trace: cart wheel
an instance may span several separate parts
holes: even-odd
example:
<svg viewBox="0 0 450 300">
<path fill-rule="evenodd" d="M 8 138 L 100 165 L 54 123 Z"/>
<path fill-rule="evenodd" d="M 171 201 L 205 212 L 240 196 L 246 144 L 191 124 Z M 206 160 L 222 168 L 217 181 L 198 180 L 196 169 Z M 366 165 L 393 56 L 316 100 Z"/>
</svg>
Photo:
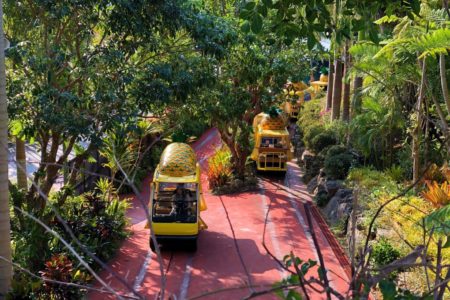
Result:
<svg viewBox="0 0 450 300">
<path fill-rule="evenodd" d="M 150 241 L 149 242 L 151 251 L 154 252 L 155 252 L 155 244 L 154 244 L 152 239 L 150 236 Z"/>
</svg>

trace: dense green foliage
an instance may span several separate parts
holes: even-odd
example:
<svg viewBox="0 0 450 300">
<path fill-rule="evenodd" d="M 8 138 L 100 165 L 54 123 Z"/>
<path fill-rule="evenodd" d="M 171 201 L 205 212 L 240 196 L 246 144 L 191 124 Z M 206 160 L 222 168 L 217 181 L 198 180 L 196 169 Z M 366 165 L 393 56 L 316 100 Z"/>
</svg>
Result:
<svg viewBox="0 0 450 300">
<path fill-rule="evenodd" d="M 6 50 L 8 107 L 11 134 L 36 144 L 41 152 L 38 169 L 27 191 L 11 188 L 13 250 L 15 263 L 47 278 L 84 284 L 90 280 L 85 270 L 61 242 L 21 212 L 32 213 L 82 253 L 55 213 L 60 214 L 79 240 L 101 260 L 109 260 L 126 234 L 126 201 L 120 201 L 115 190 L 131 193 L 130 182 L 138 187 L 158 162 L 162 149 L 167 142 L 192 142 L 211 126 L 217 128 L 227 149 L 218 152 L 210 161 L 209 178 L 211 187 L 243 184 L 248 176 L 248 157 L 252 148 L 252 120 L 258 114 L 280 104 L 285 82 L 305 80 L 319 70 L 328 74 L 333 62 L 345 61 L 345 75 L 337 75 L 338 88 L 328 90 L 333 108 L 346 109 L 346 113 L 335 113 L 322 92 L 303 105 L 298 122 L 302 143 L 310 152 L 311 173 L 303 177 L 308 180 L 322 172 L 330 179 L 346 180 L 346 186 L 360 189 L 360 230 L 365 233 L 379 207 L 415 180 L 419 184 L 380 213 L 374 222 L 372 262 L 377 267 L 390 263 L 423 242 L 417 233 L 423 220 L 435 239 L 450 240 L 444 225 L 449 223 L 448 178 L 442 173 L 439 180 L 427 173 L 422 181 L 418 178 L 429 165 L 442 166 L 450 159 L 450 102 L 448 95 L 450 28 L 447 1 L 401 0 L 324 0 L 202 1 L 98 0 L 58 1 L 54 0 L 20 1 L 4 0 L 5 33 L 12 46 Z M 15 298 L 75 298 L 81 296 L 80 290 L 44 283 L 16 270 L 12 294 Z M 98 188 L 78 196 L 76 188 L 81 181 L 81 173 L 98 152 L 111 174 L 111 183 L 99 180 Z M 386 298 L 415 297 L 395 287 L 395 281 L 380 281 L 378 287 Z M 287 267 L 297 266 L 306 272 L 316 264 L 290 256 L 283 259 Z M 323 191 L 314 198 L 319 207 L 328 204 L 328 191 Z M 64 174 L 64 188 L 53 194 L 54 183 Z M 436 240 L 430 239 L 429 256 L 437 256 Z M 279 291 L 279 296 L 296 299 L 301 296 L 291 289 L 286 295 Z M 424 290 L 424 274 L 416 274 L 420 280 L 413 288 Z M 297 274 L 281 283 L 297 283 L 302 274 Z M 439 182 L 418 193 L 426 180 Z M 398 231 L 406 243 L 397 241 L 392 228 Z M 443 262 L 448 263 L 448 249 L 443 249 Z M 89 264 L 98 267 L 89 256 L 83 255 Z M 424 202 L 435 198 L 444 198 L 441 202 Z M 330 40 L 330 50 L 324 47 L 326 38 Z M 355 290 L 364 291 L 364 281 Z M 350 90 L 348 82 L 356 82 Z"/>
<path fill-rule="evenodd" d="M 372 258 L 376 265 L 380 267 L 388 264 L 391 263 L 396 260 L 400 257 L 400 252 L 396 249 L 384 238 L 381 239 L 381 240 L 376 243 L 373 247 L 372 256 Z"/>
<path fill-rule="evenodd" d="M 332 179 L 338 179 L 342 180 L 346 178 L 350 169 L 355 163 L 354 156 L 350 153 L 346 147 L 338 145 L 329 148 L 326 153 L 324 162 L 324 166 L 325 174 Z"/>
<path fill-rule="evenodd" d="M 79 254 L 83 253 L 84 258 L 95 270 L 100 267 L 74 241 L 64 226 L 68 227 L 81 244 L 97 256 L 100 260 L 105 261 L 112 257 L 123 239 L 128 235 L 126 231 L 127 221 L 125 213 L 129 203 L 125 200 L 120 200 L 108 180 L 99 180 L 96 190 L 79 196 L 69 196 L 62 206 L 58 206 L 59 194 L 55 194 L 50 204 L 58 207 L 57 211 L 65 224 L 60 221 L 50 207 L 46 208 L 41 218 L 53 231 L 70 244 Z M 47 232 L 42 235 L 40 229 L 41 225 L 30 219 L 22 219 L 16 210 L 11 216 L 13 259 L 18 266 L 27 267 L 34 262 L 34 268 L 48 279 L 59 280 L 83 284 L 87 283 L 92 279 L 83 266 L 77 263 L 77 259 L 57 237 Z M 17 298 L 35 297 L 42 299 L 60 296 L 64 298 L 71 297 L 79 297 L 84 291 L 77 288 L 68 288 L 63 286 L 49 284 L 31 277 L 25 273 L 17 272 L 14 276 L 12 297 Z M 11 206 L 15 203 L 23 201 L 24 194 L 12 186 L 10 196 Z M 39 252 L 35 248 L 37 244 L 41 245 Z"/>
</svg>

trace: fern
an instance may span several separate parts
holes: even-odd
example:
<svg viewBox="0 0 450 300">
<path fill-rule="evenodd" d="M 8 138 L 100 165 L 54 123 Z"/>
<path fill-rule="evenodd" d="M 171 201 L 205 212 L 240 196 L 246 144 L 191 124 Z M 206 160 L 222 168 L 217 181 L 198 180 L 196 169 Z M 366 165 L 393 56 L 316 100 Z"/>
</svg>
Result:
<svg viewBox="0 0 450 300">
<path fill-rule="evenodd" d="M 424 5 L 421 12 L 421 15 L 424 20 L 429 22 L 431 23 L 438 28 L 440 28 L 448 22 L 447 19 L 447 14 L 445 10 L 446 9 L 432 9 L 428 6 Z"/>
<path fill-rule="evenodd" d="M 375 55 L 380 49 L 381 47 L 370 42 L 360 42 L 352 46 L 349 50 L 350 54 L 355 57 L 371 57 Z"/>
<path fill-rule="evenodd" d="M 447 54 L 450 47 L 450 29 L 442 28 L 427 34 L 424 34 L 418 37 L 412 38 L 399 38 L 390 40 L 385 46 L 378 51 L 374 58 L 378 58 L 383 57 L 390 58 L 395 55 L 399 57 L 403 54 L 411 54 L 420 53 L 419 59 L 429 55 L 435 57 L 440 54 Z"/>
<path fill-rule="evenodd" d="M 436 30 L 429 34 L 419 37 L 415 39 L 414 43 L 411 43 L 410 50 L 419 52 L 421 54 L 419 58 L 422 58 L 428 55 L 435 57 L 440 54 L 447 54 L 450 49 L 450 29 L 445 28 L 441 28 Z"/>
<path fill-rule="evenodd" d="M 379 19 L 374 22 L 375 24 L 379 25 L 387 23 L 392 23 L 397 22 L 402 19 L 394 15 L 389 15 L 391 16 L 383 16 L 383 17 Z"/>
</svg>

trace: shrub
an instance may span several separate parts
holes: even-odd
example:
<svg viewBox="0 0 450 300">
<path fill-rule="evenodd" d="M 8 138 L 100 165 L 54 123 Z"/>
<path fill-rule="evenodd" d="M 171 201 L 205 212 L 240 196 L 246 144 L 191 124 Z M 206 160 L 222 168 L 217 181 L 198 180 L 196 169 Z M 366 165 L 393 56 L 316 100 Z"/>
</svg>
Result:
<svg viewBox="0 0 450 300">
<path fill-rule="evenodd" d="M 320 114 L 323 108 L 322 99 L 318 99 L 314 100 L 308 101 L 303 104 L 303 108 L 301 113 L 299 117 L 298 124 L 301 128 L 306 128 L 311 126 L 320 124 L 321 122 Z"/>
<path fill-rule="evenodd" d="M 392 246 L 386 238 L 383 237 L 373 246 L 372 255 L 371 257 L 374 263 L 379 267 L 389 264 L 396 260 L 400 257 L 400 253 L 397 249 Z"/>
<path fill-rule="evenodd" d="M 329 200 L 328 195 L 326 191 L 325 191 L 317 193 L 314 197 L 314 200 L 319 207 L 325 207 L 328 203 L 330 199 Z"/>
<path fill-rule="evenodd" d="M 304 135 L 303 137 L 303 141 L 305 145 L 308 149 L 311 149 L 312 147 L 312 142 L 314 138 L 318 135 L 323 132 L 324 128 L 322 125 L 317 124 L 312 126 L 303 128 Z"/>
<path fill-rule="evenodd" d="M 345 153 L 349 152 L 347 148 L 343 145 L 334 145 L 327 149 L 325 156 L 334 156 Z"/>
<path fill-rule="evenodd" d="M 404 171 L 401 167 L 397 165 L 394 165 L 389 168 L 385 170 L 385 174 L 389 176 L 393 180 L 396 182 L 400 182 L 403 180 L 404 176 Z"/>
<path fill-rule="evenodd" d="M 363 168 L 352 168 L 349 173 L 347 177 L 347 183 L 351 186 L 356 185 L 363 189 L 369 190 L 373 190 L 381 187 L 388 192 L 394 193 L 398 192 L 398 188 L 391 178 L 384 173 L 376 170 L 370 167 L 365 167 Z"/>
<path fill-rule="evenodd" d="M 226 184 L 232 179 L 232 173 L 231 154 L 228 149 L 222 148 L 215 153 L 212 157 L 208 159 L 208 175 L 209 185 L 211 189 L 213 189 L 224 186 Z"/>
<path fill-rule="evenodd" d="M 79 274 L 82 272 L 75 272 L 72 261 L 64 254 L 54 254 L 52 258 L 45 263 L 45 269 L 39 272 L 44 279 L 51 280 L 66 282 L 76 283 L 76 277 L 80 278 Z M 43 287 L 42 296 L 46 296 L 51 299 L 72 299 L 81 297 L 84 290 L 81 290 L 77 287 L 72 287 L 64 285 L 56 284 L 49 282 L 44 282 Z"/>
<path fill-rule="evenodd" d="M 107 261 L 114 255 L 121 242 L 128 234 L 126 228 L 128 221 L 125 214 L 129 205 L 127 201 L 119 199 L 118 194 L 108 180 L 103 179 L 98 182 L 97 187 L 94 191 L 77 196 L 69 196 L 65 201 L 60 198 L 63 193 L 56 193 L 51 195 L 50 200 L 63 219 L 80 243 L 97 256 L 101 261 Z M 24 226 L 20 226 L 15 218 L 11 218 L 13 260 L 24 268 L 30 269 L 37 274 L 38 270 L 44 277 L 84 284 L 88 282 L 91 278 L 87 276 L 83 267 L 74 263 L 78 260 L 71 254 L 64 254 L 67 250 L 60 240 L 47 233 L 42 231 L 40 226 L 28 218 L 24 219 Z M 73 290 L 67 289 L 61 290 L 61 286 L 53 285 L 44 285 L 17 271 L 14 276 L 13 288 L 11 292 L 11 297 L 22 299 L 36 296 L 36 299 L 71 299 L 80 297 L 72 297 Z M 47 205 L 40 219 L 67 241 L 71 242 L 72 238 L 61 223 L 56 217 L 54 212 Z M 84 254 L 84 259 L 96 269 L 100 267 L 89 257 Z M 84 253 L 77 245 L 71 244 L 78 253 Z M 76 294 L 80 295 L 81 290 L 76 289 Z"/>
<path fill-rule="evenodd" d="M 325 125 L 325 130 L 333 132 L 339 144 L 340 143 L 345 143 L 346 139 L 349 134 L 349 124 L 340 120 L 336 120 L 332 121 L 327 121 Z"/>
<path fill-rule="evenodd" d="M 351 167 L 354 161 L 352 154 L 348 151 L 345 147 L 336 145 L 331 147 L 327 152 L 327 154 L 325 158 L 324 165 L 325 172 L 327 176 L 333 179 L 341 179 L 341 180 L 346 178 Z"/>
<path fill-rule="evenodd" d="M 333 145 L 336 145 L 338 141 L 334 133 L 330 131 L 324 131 L 312 138 L 310 148 L 313 152 L 317 154 L 324 150 Z"/>
</svg>

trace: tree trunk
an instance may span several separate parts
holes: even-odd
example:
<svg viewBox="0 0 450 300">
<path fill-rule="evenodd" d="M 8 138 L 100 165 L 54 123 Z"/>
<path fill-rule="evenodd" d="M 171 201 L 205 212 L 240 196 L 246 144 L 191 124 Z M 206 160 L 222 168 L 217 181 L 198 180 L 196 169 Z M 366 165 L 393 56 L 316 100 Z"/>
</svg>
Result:
<svg viewBox="0 0 450 300">
<path fill-rule="evenodd" d="M 0 162 L 0 255 L 4 259 L 0 260 L 0 298 L 4 298 L 4 296 L 9 290 L 11 286 L 12 273 L 11 256 L 10 218 L 8 183 L 8 147 L 7 149 L 8 141 L 7 131 L 8 129 L 8 119 L 7 106 L 6 87 L 5 62 L 4 51 L 5 45 L 3 25 L 3 17 L 0 21 L 0 79 Z M 0 0 L 0 16 L 3 16 L 3 7 L 2 0 Z"/>
<path fill-rule="evenodd" d="M 331 109 L 332 105 L 332 100 L 334 75 L 334 66 L 333 61 L 332 63 L 330 59 L 329 68 L 328 80 L 327 91 L 327 96 L 326 109 L 327 111 Z"/>
<path fill-rule="evenodd" d="M 443 54 L 440 54 L 440 59 L 439 63 L 440 69 L 440 76 L 442 89 L 443 95 L 446 105 L 447 109 L 447 113 L 450 114 L 450 101 L 449 97 L 448 86 L 446 76 L 445 57 Z"/>
<path fill-rule="evenodd" d="M 349 41 L 346 42 L 345 51 L 345 66 L 344 73 L 343 77 L 345 81 L 344 83 L 343 100 L 343 105 L 342 120 L 346 122 L 350 121 L 350 82 L 348 76 L 350 69 L 350 55 L 348 51 L 349 47 Z"/>
<path fill-rule="evenodd" d="M 353 87 L 353 91 L 352 110 L 352 117 L 355 117 L 356 115 L 361 113 L 362 105 L 362 97 L 361 92 L 363 84 L 363 78 L 358 76 L 354 79 Z"/>
<path fill-rule="evenodd" d="M 338 59 L 336 59 L 335 62 L 335 70 L 333 87 L 332 106 L 332 111 L 331 120 L 335 120 L 339 119 L 340 113 L 340 109 L 342 97 L 342 82 L 343 70 L 343 66 L 342 62 Z"/>
<path fill-rule="evenodd" d="M 16 137 L 16 157 L 17 179 L 17 183 L 19 188 L 24 190 L 26 191 L 28 187 L 27 181 L 26 166 L 26 158 L 25 141 L 21 139 L 18 137 Z"/>
<path fill-rule="evenodd" d="M 421 75 L 421 82 L 419 88 L 419 93 L 417 102 L 416 107 L 417 121 L 416 125 L 412 133 L 412 141 L 413 175 L 413 182 L 418 181 L 420 176 L 420 138 L 422 118 L 422 104 L 424 95 L 425 83 L 425 79 L 426 63 L 425 58 L 421 63 L 422 72 Z M 414 188 L 417 193 L 418 191 L 418 184 Z"/>
</svg>

